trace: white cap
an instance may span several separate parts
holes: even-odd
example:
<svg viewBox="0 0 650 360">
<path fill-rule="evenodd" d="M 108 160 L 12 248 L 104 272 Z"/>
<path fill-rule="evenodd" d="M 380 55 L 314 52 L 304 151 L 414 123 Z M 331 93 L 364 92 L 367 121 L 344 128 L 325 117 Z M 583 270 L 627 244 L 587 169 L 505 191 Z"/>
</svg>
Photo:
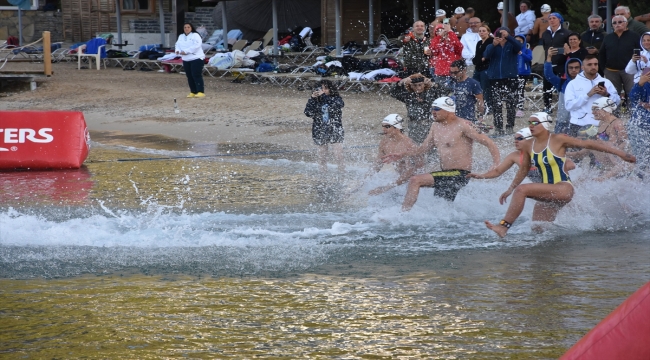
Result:
<svg viewBox="0 0 650 360">
<path fill-rule="evenodd" d="M 592 109 L 594 108 L 598 108 L 599 110 L 603 110 L 607 112 L 612 113 L 617 107 L 616 103 L 614 101 L 607 97 L 601 97 L 594 101 L 592 105 Z"/>
<path fill-rule="evenodd" d="M 538 112 L 531 114 L 530 118 L 536 118 L 542 123 L 543 127 L 547 130 L 549 130 L 550 126 L 551 120 L 550 116 L 545 112 Z"/>
<path fill-rule="evenodd" d="M 503 6 L 504 6 L 503 2 L 499 2 L 497 6 L 497 10 L 503 10 Z"/>
<path fill-rule="evenodd" d="M 454 12 L 456 14 L 463 14 L 465 13 L 465 9 L 462 7 L 457 7 Z"/>
<path fill-rule="evenodd" d="M 432 108 L 437 107 L 450 112 L 455 113 L 456 107 L 455 101 L 452 98 L 448 97 L 441 97 L 437 99 L 432 103 Z"/>
<path fill-rule="evenodd" d="M 522 135 L 525 139 L 532 137 L 532 134 L 529 128 L 527 127 L 517 131 L 516 135 L 517 134 L 518 134 Z"/>
<path fill-rule="evenodd" d="M 541 12 L 543 13 L 547 13 L 551 12 L 551 8 L 550 5 L 546 4 L 543 4 L 540 9 Z"/>
<path fill-rule="evenodd" d="M 401 130 L 403 128 L 401 124 L 403 122 L 403 118 L 400 115 L 396 114 L 391 114 L 387 116 L 382 120 L 382 124 L 387 124 Z"/>
<path fill-rule="evenodd" d="M 446 16 L 446 11 L 441 9 L 440 9 L 436 11 L 436 17 L 445 16 Z"/>
</svg>

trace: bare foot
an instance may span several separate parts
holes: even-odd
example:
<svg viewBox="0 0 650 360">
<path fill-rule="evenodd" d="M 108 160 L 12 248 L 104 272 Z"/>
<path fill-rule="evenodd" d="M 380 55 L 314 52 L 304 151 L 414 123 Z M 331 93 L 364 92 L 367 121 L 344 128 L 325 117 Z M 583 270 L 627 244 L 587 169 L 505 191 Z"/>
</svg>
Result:
<svg viewBox="0 0 650 360">
<path fill-rule="evenodd" d="M 485 223 L 487 228 L 495 232 L 500 238 L 504 238 L 508 230 L 506 227 L 498 224 L 493 224 L 486 220 Z"/>
</svg>

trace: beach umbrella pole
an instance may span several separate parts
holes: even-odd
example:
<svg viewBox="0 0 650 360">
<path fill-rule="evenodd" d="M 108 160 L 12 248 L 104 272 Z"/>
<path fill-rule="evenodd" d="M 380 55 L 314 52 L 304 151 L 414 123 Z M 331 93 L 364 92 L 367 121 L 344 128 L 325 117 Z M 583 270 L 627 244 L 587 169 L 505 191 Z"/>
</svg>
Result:
<svg viewBox="0 0 650 360">
<path fill-rule="evenodd" d="M 413 0 L 413 10 L 414 22 L 419 20 L 419 13 L 418 4 L 418 0 Z"/>
<path fill-rule="evenodd" d="M 159 18 L 161 37 L 161 48 L 165 46 L 165 30 L 164 17 L 163 4 L 163 0 L 158 0 L 159 6 Z"/>
<path fill-rule="evenodd" d="M 278 54 L 278 48 L 279 44 L 278 35 L 278 29 L 277 6 L 277 0 L 272 0 L 272 10 L 273 32 L 273 54 L 277 56 Z M 277 57 L 274 57 L 274 65 L 277 66 L 277 61 L 278 63 Z"/>
<path fill-rule="evenodd" d="M 372 46 L 374 43 L 374 12 L 373 1 L 375 0 L 369 0 L 369 44 Z"/>
<path fill-rule="evenodd" d="M 340 4 L 340 0 L 334 0 L 335 6 L 335 17 L 336 39 L 336 55 L 337 57 L 341 56 L 341 21 Z"/>
<path fill-rule="evenodd" d="M 228 50 L 228 32 L 227 21 L 226 12 L 227 10 L 226 1 L 221 1 L 222 7 L 222 26 L 223 36 L 224 48 L 227 52 Z"/>
<path fill-rule="evenodd" d="M 22 23 L 22 11 L 20 7 L 18 7 L 18 21 L 19 39 L 19 46 L 22 46 L 23 44 L 23 33 L 22 28 L 23 30 Z"/>
</svg>

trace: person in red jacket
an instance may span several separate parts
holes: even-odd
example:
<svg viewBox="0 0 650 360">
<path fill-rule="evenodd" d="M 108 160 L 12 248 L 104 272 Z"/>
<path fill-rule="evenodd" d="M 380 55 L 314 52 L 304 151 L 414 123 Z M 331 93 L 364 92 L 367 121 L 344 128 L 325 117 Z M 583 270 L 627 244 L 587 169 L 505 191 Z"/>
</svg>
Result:
<svg viewBox="0 0 650 360">
<path fill-rule="evenodd" d="M 455 33 L 453 32 L 449 24 L 439 25 L 441 24 L 435 26 L 435 36 L 431 39 L 429 49 L 431 53 L 430 62 L 432 73 L 432 78 L 437 82 L 446 81 L 449 77 L 450 68 L 452 62 L 457 60 L 462 59 L 462 52 L 463 46 Z"/>
</svg>

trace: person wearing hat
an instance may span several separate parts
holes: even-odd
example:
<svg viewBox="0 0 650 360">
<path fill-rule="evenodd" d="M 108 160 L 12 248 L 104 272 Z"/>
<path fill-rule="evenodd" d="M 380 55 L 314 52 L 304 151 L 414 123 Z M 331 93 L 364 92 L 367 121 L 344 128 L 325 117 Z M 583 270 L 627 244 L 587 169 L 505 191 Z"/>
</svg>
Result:
<svg viewBox="0 0 650 360">
<path fill-rule="evenodd" d="M 519 25 L 514 29 L 514 33 L 518 35 L 521 34 L 525 36 L 528 43 L 532 40 L 530 36 L 536 19 L 534 10 L 532 10 L 532 3 L 527 0 L 522 0 L 520 3 L 520 14 L 516 16 L 516 20 Z"/>
<path fill-rule="evenodd" d="M 548 18 L 551 12 L 551 7 L 547 4 L 543 4 L 540 9 L 542 16 L 536 19 L 532 31 L 532 35 L 531 39 L 530 44 L 536 44 L 541 45 L 541 37 L 544 31 L 548 28 L 549 24 L 548 22 Z"/>
<path fill-rule="evenodd" d="M 557 90 L 558 96 L 558 104 L 555 129 L 554 130 L 555 133 L 563 133 L 568 134 L 570 129 L 570 119 L 571 115 L 565 106 L 565 91 L 568 84 L 571 81 L 581 72 L 582 66 L 580 59 L 573 58 L 568 60 L 565 64 L 565 78 L 561 78 L 554 73 L 551 62 L 553 57 L 557 52 L 557 48 L 550 48 L 544 64 L 544 78 L 551 83 L 553 87 Z"/>
<path fill-rule="evenodd" d="M 493 159 L 493 166 L 497 166 L 500 161 L 499 150 L 493 141 L 485 135 L 478 133 L 469 121 L 459 118 L 455 114 L 456 106 L 454 100 L 449 97 L 440 97 L 433 102 L 431 110 L 435 121 L 431 126 L 428 136 L 420 146 L 411 151 L 397 152 L 383 156 L 382 159 L 385 163 L 397 161 L 407 156 L 413 156 L 423 154 L 436 147 L 439 153 L 441 171 L 412 176 L 409 180 L 406 195 L 402 205 L 402 211 L 409 211 L 416 202 L 421 187 L 433 187 L 435 195 L 449 201 L 454 201 L 458 192 L 470 182 L 467 176 L 472 171 L 473 145 L 475 141 L 487 147 Z"/>
<path fill-rule="evenodd" d="M 546 56 L 551 47 L 564 49 L 564 44 L 566 44 L 570 33 L 570 31 L 562 27 L 564 20 L 561 14 L 555 12 L 550 14 L 548 19 L 549 25 L 547 29 L 542 33 L 541 40 Z M 551 58 L 551 62 L 554 74 L 563 77 L 566 59 L 566 55 L 558 53 Z M 543 91 L 544 89 L 543 99 L 545 107 L 545 112 L 551 113 L 552 84 L 545 79 L 543 82 Z"/>
<path fill-rule="evenodd" d="M 568 148 L 584 148 L 613 154 L 628 162 L 635 163 L 636 157 L 604 142 L 591 140 L 582 140 L 562 134 L 554 134 L 550 133 L 546 124 L 551 122 L 546 113 L 540 112 L 531 115 L 529 121 L 529 128 L 532 137 L 521 144 L 521 148 L 524 153 L 520 167 L 508 189 L 499 197 L 499 201 L 502 206 L 510 195 L 512 195 L 509 206 L 503 219 L 498 223 L 494 224 L 487 220 L 485 222 L 487 228 L 493 231 L 500 237 L 504 238 L 509 229 L 522 212 L 527 198 L 536 200 L 532 222 L 550 222 L 554 221 L 560 209 L 571 201 L 574 195 L 574 189 L 567 171 L 567 162 L 566 153 Z M 542 183 L 520 184 L 527 177 L 531 166 L 536 167 L 540 172 Z"/>
<path fill-rule="evenodd" d="M 418 144 L 422 143 L 426 137 L 430 127 L 433 122 L 430 115 L 430 108 L 434 100 L 441 96 L 442 92 L 440 88 L 435 85 L 427 78 L 423 75 L 418 73 L 401 80 L 390 88 L 389 93 L 395 99 L 405 104 L 409 119 L 407 129 L 408 137 Z"/>
<path fill-rule="evenodd" d="M 510 32 L 514 32 L 515 28 L 518 26 L 516 18 L 512 13 L 513 9 L 509 9 L 511 10 L 507 13 L 507 18 L 508 22 L 507 22 Z M 499 2 L 497 6 L 497 9 L 500 15 L 499 24 L 503 24 L 503 2 Z"/>
<path fill-rule="evenodd" d="M 406 72 L 409 75 L 417 73 L 424 73 L 428 71 L 429 63 L 429 52 L 428 54 L 429 39 L 425 33 L 425 23 L 421 21 L 416 21 L 413 25 L 413 34 L 405 34 L 402 40 L 403 45 L 401 51 Z"/>
<path fill-rule="evenodd" d="M 639 168 L 646 171 L 650 166 L 650 146 L 648 146 L 650 135 L 650 72 L 647 72 L 640 76 L 638 83 L 634 85 L 629 97 L 629 108 L 633 111 L 628 124 L 629 138 L 632 151 L 639 159 Z"/>
<path fill-rule="evenodd" d="M 454 13 L 449 20 L 449 26 L 450 24 L 452 30 L 457 33 L 459 37 L 463 34 L 458 34 L 458 31 L 457 26 L 460 20 L 464 17 L 465 13 L 465 9 L 461 7 L 457 7 L 454 12 Z"/>
<path fill-rule="evenodd" d="M 381 159 L 385 155 L 398 152 L 405 152 L 412 151 L 417 148 L 417 144 L 403 134 L 403 118 L 397 114 L 390 114 L 381 121 L 383 137 L 379 145 L 379 155 L 377 159 L 374 163 L 368 175 L 373 174 L 380 171 L 384 164 Z M 420 169 L 424 167 L 425 163 L 424 155 L 414 155 L 416 156 L 405 157 L 394 163 L 398 176 L 397 180 L 387 185 L 375 188 L 370 191 L 368 195 L 378 195 L 404 183 Z"/>
<path fill-rule="evenodd" d="M 514 165 L 520 166 L 523 162 L 524 152 L 522 146 L 524 141 L 532 137 L 531 130 L 527 127 L 520 130 L 514 134 L 514 144 L 516 150 L 507 155 L 505 159 L 496 167 L 485 173 L 481 174 L 470 173 L 468 177 L 475 179 L 490 179 L 499 177 Z M 536 183 L 542 183 L 542 178 L 538 168 L 533 166 L 529 170 L 527 176 L 530 181 Z M 575 169 L 575 164 L 571 159 L 567 159 L 565 166 L 566 172 Z"/>
<path fill-rule="evenodd" d="M 471 19 L 475 17 L 475 11 L 473 8 L 469 7 L 464 11 L 464 15 L 458 19 L 455 28 L 460 39 L 466 33 L 471 26 Z"/>
<path fill-rule="evenodd" d="M 437 9 L 435 14 L 435 18 L 429 25 L 429 37 L 433 37 L 435 34 L 435 29 L 436 25 L 442 24 L 449 21 L 446 18 L 446 11 L 441 9 Z"/>
</svg>

